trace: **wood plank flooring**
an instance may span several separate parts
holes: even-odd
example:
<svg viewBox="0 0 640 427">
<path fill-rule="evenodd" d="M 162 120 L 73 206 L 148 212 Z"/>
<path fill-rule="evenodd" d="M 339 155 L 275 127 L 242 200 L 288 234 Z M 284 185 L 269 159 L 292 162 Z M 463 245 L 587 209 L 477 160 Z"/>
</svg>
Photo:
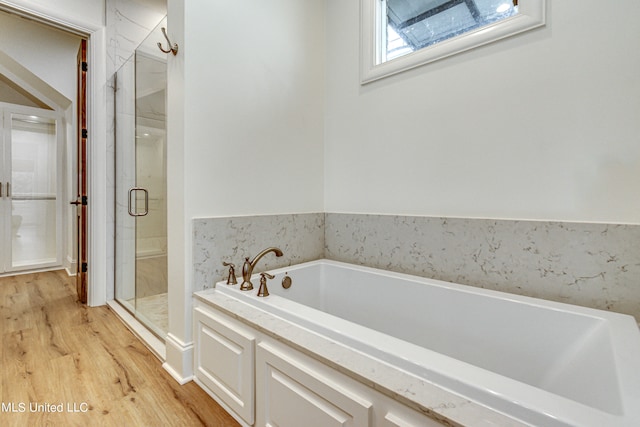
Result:
<svg viewBox="0 0 640 427">
<path fill-rule="evenodd" d="M 217 427 L 238 426 L 234 419 L 193 382 L 181 386 L 161 367 L 161 363 L 120 321 L 107 307 L 88 308 L 78 302 L 73 278 L 69 278 L 64 271 L 59 271 L 0 278 L 0 377 L 0 426 L 213 426 Z"/>
</svg>

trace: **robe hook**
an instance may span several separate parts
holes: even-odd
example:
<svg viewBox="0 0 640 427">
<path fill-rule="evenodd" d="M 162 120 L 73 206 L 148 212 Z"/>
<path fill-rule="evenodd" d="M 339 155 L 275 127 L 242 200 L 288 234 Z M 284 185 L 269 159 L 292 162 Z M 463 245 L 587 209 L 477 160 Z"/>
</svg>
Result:
<svg viewBox="0 0 640 427">
<path fill-rule="evenodd" d="M 165 53 L 173 53 L 174 56 L 177 55 L 178 50 L 178 46 L 176 42 L 172 44 L 168 37 L 165 27 L 161 27 L 161 30 L 170 47 L 170 49 L 166 50 L 163 48 L 161 43 L 159 41 L 157 44 L 160 50 Z"/>
</svg>

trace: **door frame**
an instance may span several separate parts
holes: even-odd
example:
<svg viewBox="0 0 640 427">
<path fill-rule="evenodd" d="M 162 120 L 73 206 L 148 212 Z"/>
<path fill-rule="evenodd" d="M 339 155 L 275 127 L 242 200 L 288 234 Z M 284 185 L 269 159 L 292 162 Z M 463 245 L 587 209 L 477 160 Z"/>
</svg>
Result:
<svg viewBox="0 0 640 427">
<path fill-rule="evenodd" d="M 89 192 L 92 196 L 88 209 L 88 262 L 90 266 L 87 279 L 87 304 L 91 306 L 104 305 L 107 300 L 108 283 L 113 284 L 113 251 L 109 249 L 109 232 L 113 234 L 113 226 L 109 227 L 108 214 L 107 191 L 110 187 L 107 178 L 107 99 L 105 87 L 107 83 L 106 65 L 107 61 L 107 47 L 106 28 L 103 22 L 91 22 L 78 16 L 65 16 L 55 4 L 38 4 L 25 0 L 0 1 L 0 9 L 79 35 L 87 39 L 89 65 L 87 95 L 88 146 L 87 160 L 89 175 L 87 176 Z"/>
</svg>

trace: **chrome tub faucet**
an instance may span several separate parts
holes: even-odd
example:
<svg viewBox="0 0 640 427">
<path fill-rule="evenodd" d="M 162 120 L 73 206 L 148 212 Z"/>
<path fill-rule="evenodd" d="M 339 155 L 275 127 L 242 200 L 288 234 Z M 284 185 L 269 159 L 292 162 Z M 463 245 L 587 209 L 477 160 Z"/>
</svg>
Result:
<svg viewBox="0 0 640 427">
<path fill-rule="evenodd" d="M 247 256 L 243 265 L 242 271 L 243 281 L 240 287 L 240 290 L 253 290 L 253 285 L 250 280 L 254 269 L 257 263 L 262 257 L 271 252 L 273 252 L 278 257 L 283 256 L 283 252 L 278 248 L 274 247 L 270 247 L 258 253 L 250 262 Z"/>
</svg>

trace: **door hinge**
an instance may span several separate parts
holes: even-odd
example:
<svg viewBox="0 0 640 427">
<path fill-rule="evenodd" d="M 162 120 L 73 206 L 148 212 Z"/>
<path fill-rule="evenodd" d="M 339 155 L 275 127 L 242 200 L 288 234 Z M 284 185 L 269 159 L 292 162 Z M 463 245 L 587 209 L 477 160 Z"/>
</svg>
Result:
<svg viewBox="0 0 640 427">
<path fill-rule="evenodd" d="M 86 196 L 82 196 L 81 200 L 81 204 L 84 206 L 87 206 L 88 204 L 88 197 Z"/>
<path fill-rule="evenodd" d="M 88 63 L 83 61 L 81 65 L 82 69 L 83 72 L 87 72 L 88 70 Z"/>
<path fill-rule="evenodd" d="M 86 129 L 82 129 L 82 138 L 86 139 L 88 136 L 88 130 Z"/>
<path fill-rule="evenodd" d="M 82 263 L 81 266 L 81 272 L 86 273 L 88 269 L 88 267 L 87 263 Z"/>
</svg>

